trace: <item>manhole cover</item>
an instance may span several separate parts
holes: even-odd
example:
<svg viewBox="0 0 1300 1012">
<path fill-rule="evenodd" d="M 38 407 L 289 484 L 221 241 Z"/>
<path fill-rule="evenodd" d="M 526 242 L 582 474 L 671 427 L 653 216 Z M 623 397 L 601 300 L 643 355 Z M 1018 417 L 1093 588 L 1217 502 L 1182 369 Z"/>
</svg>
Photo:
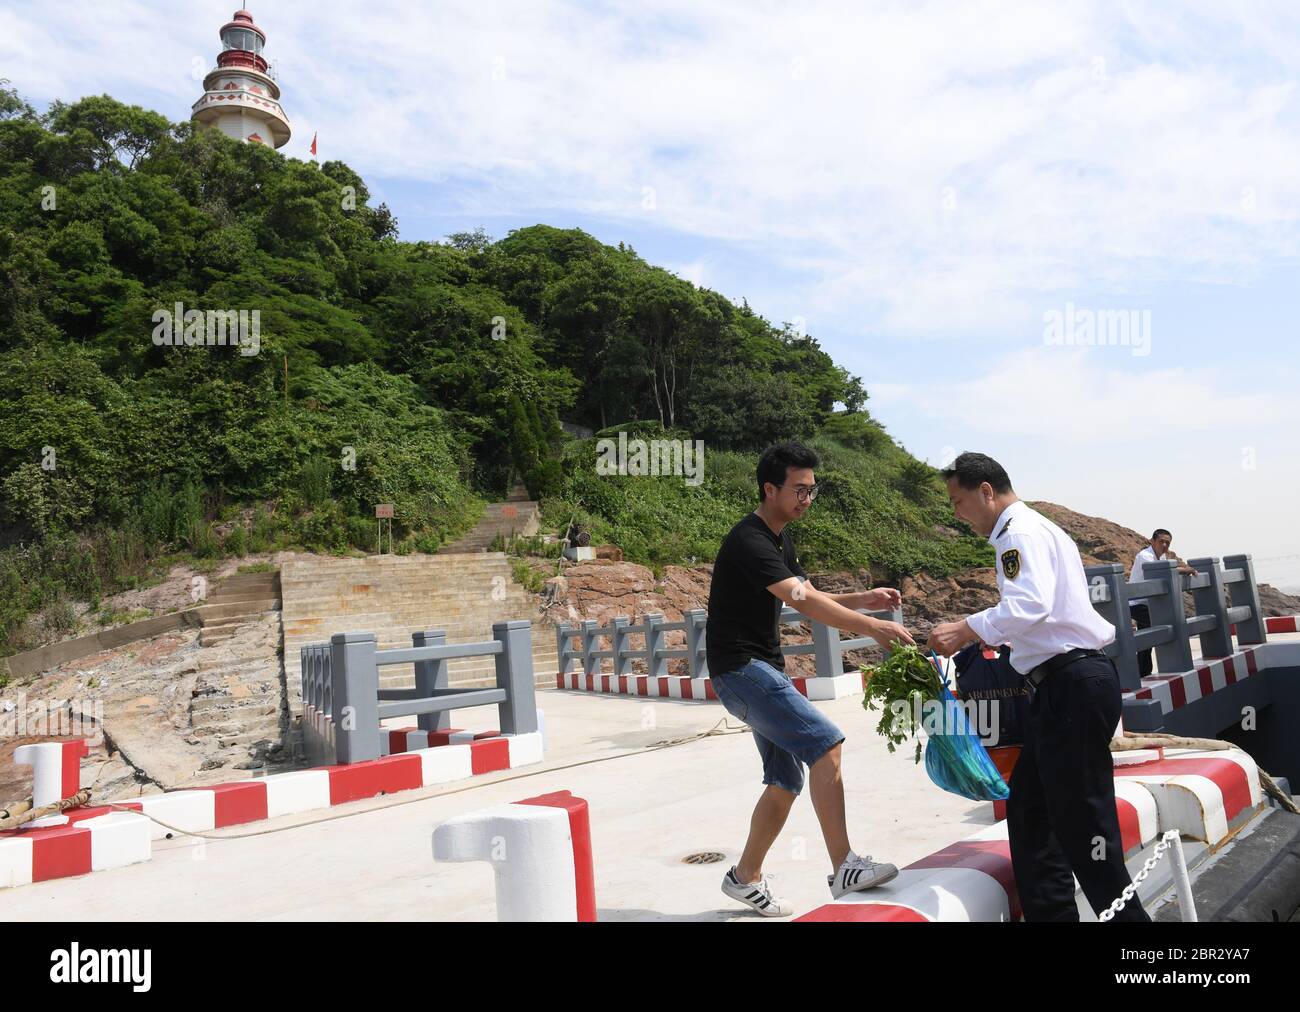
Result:
<svg viewBox="0 0 1300 1012">
<path fill-rule="evenodd" d="M 698 865 L 716 863 L 725 860 L 725 854 L 718 852 L 701 852 L 688 855 L 682 859 L 683 863 Z"/>
</svg>

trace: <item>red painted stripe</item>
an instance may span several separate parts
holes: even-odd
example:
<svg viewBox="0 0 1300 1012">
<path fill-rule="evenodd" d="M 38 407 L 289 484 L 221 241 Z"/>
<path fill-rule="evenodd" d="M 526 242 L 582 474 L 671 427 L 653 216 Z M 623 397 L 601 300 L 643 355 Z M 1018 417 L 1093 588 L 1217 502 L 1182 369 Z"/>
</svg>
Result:
<svg viewBox="0 0 1300 1012">
<path fill-rule="evenodd" d="M 705 682 L 706 698 L 710 700 L 717 701 L 718 697 L 717 696 L 711 678 Z"/>
<path fill-rule="evenodd" d="M 658 686 L 658 693 L 661 698 L 665 698 L 669 696 L 668 682 L 669 678 L 661 676 L 657 678 Z"/>
<path fill-rule="evenodd" d="M 485 730 L 475 734 L 475 740 L 481 740 L 491 738 L 499 737 L 501 733 L 497 730 Z"/>
<path fill-rule="evenodd" d="M 1143 688 L 1136 691 L 1135 698 L 1142 699 L 1153 699 L 1152 689 L 1148 688 Z"/>
<path fill-rule="evenodd" d="M 1007 804 L 1005 800 L 993 800 L 993 808 L 995 821 L 1004 821 L 1006 818 L 1006 806 Z"/>
<path fill-rule="evenodd" d="M 1179 708 L 1185 706 L 1187 701 L 1186 696 L 1186 692 L 1182 676 L 1177 675 L 1171 677 L 1168 681 L 1171 694 L 1171 703 L 1174 708 Z"/>
<path fill-rule="evenodd" d="M 557 689 L 562 689 L 566 688 L 565 683 L 565 674 L 561 672 L 557 674 L 557 683 L 556 685 Z"/>
<path fill-rule="evenodd" d="M 1019 921 L 1022 915 L 1010 855 L 1009 840 L 963 840 L 952 844 L 907 866 L 908 869 L 943 868 L 963 868 L 977 870 L 994 878 L 1004 890 L 1008 898 L 1011 920 Z"/>
<path fill-rule="evenodd" d="M 448 728 L 449 729 L 428 732 L 428 737 L 429 747 L 444 746 L 450 744 L 450 736 L 454 733 L 458 733 L 462 729 Z"/>
<path fill-rule="evenodd" d="M 621 675 L 617 677 L 619 678 L 618 691 L 619 694 L 628 694 L 628 676 L 624 675 Z"/>
<path fill-rule="evenodd" d="M 517 803 L 562 808 L 568 812 L 573 849 L 576 893 L 577 899 L 576 910 L 578 922 L 595 922 L 597 918 L 594 879 L 594 867 L 590 828 L 590 815 L 587 800 L 573 796 L 570 791 L 562 791 L 523 800 Z"/>
<path fill-rule="evenodd" d="M 1141 831 L 1138 809 L 1126 799 L 1116 796 L 1116 803 L 1117 815 L 1121 833 L 1121 845 L 1126 856 L 1131 851 L 1142 846 Z"/>
<path fill-rule="evenodd" d="M 681 698 L 689 700 L 695 698 L 693 694 L 693 686 L 689 677 L 682 677 L 679 683 L 681 687 Z"/>
<path fill-rule="evenodd" d="M 794 922 L 928 922 L 928 918 L 915 909 L 897 904 L 873 903 L 833 903 L 821 906 L 802 916 L 794 918 Z"/>
<path fill-rule="evenodd" d="M 1248 649 L 1244 654 L 1247 666 L 1248 674 L 1253 675 L 1258 673 L 1257 662 L 1254 649 Z"/>
<path fill-rule="evenodd" d="M 388 733 L 388 738 L 389 744 L 388 749 L 391 754 L 401 753 L 407 751 L 407 734 L 410 732 L 419 731 L 418 727 L 413 726 L 404 728 L 391 730 Z"/>
<path fill-rule="evenodd" d="M 608 675 L 601 675 L 601 691 L 607 693 L 611 691 L 610 684 L 611 686 L 610 678 L 612 677 Z"/>
<path fill-rule="evenodd" d="M 94 807 L 85 807 L 69 810 L 65 813 L 71 825 L 92 818 L 113 813 L 115 809 L 108 806 L 98 806 Z M 113 802 L 114 805 L 119 805 L 142 811 L 142 805 L 138 802 Z"/>
<path fill-rule="evenodd" d="M 508 739 L 501 737 L 470 742 L 472 774 L 476 775 L 510 768 Z"/>
<path fill-rule="evenodd" d="M 595 691 L 594 684 L 595 675 L 590 673 L 586 675 L 586 691 Z"/>
<path fill-rule="evenodd" d="M 324 767 L 329 776 L 330 804 L 335 805 L 379 795 L 422 787 L 422 763 L 417 755 L 396 755 L 344 765 Z"/>
<path fill-rule="evenodd" d="M 62 742 L 61 791 L 60 798 L 68 798 L 78 793 L 80 789 L 80 759 L 88 754 L 88 745 L 85 739 L 75 739 Z"/>
<path fill-rule="evenodd" d="M 1252 804 L 1250 786 L 1246 772 L 1241 766 L 1231 760 L 1210 758 L 1185 758 L 1173 757 L 1133 767 L 1115 767 L 1115 776 L 1155 776 L 1194 775 L 1210 778 L 1219 788 L 1223 797 L 1226 817 L 1231 820 Z"/>
<path fill-rule="evenodd" d="M 1231 685 L 1236 683 L 1237 679 L 1237 674 L 1231 658 L 1227 658 L 1222 662 L 1225 674 L 1226 684 Z"/>
<path fill-rule="evenodd" d="M 648 676 L 636 676 L 636 695 L 644 697 L 648 695 Z"/>
<path fill-rule="evenodd" d="M 249 781 L 214 786 L 210 788 L 214 793 L 214 824 L 215 828 L 268 819 L 265 782 Z"/>
<path fill-rule="evenodd" d="M 1267 633 L 1284 633 L 1300 631 L 1300 620 L 1295 616 L 1265 617 L 1265 628 Z"/>
<path fill-rule="evenodd" d="M 1208 667 L 1198 667 L 1196 670 L 1201 696 L 1206 697 L 1214 691 L 1211 669 Z"/>
<path fill-rule="evenodd" d="M 807 679 L 802 678 L 792 679 L 793 686 L 805 697 L 808 695 L 806 683 Z"/>
<path fill-rule="evenodd" d="M 31 830 L 24 834 L 32 842 L 32 881 L 36 882 L 89 873 L 91 869 L 91 831 L 73 826 L 60 826 Z"/>
</svg>

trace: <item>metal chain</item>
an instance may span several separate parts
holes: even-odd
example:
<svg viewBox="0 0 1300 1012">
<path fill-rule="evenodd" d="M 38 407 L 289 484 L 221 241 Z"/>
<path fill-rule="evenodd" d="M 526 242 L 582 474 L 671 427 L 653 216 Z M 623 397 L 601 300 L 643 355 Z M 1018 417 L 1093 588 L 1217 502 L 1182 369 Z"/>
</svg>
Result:
<svg viewBox="0 0 1300 1012">
<path fill-rule="evenodd" d="M 1125 887 L 1118 898 L 1105 910 L 1098 915 L 1099 922 L 1108 922 L 1125 907 L 1126 903 L 1135 895 L 1138 886 L 1144 881 L 1179 835 L 1178 830 L 1168 830 L 1158 841 L 1152 854 L 1144 863 L 1141 869 L 1134 878 L 1131 884 Z"/>
</svg>

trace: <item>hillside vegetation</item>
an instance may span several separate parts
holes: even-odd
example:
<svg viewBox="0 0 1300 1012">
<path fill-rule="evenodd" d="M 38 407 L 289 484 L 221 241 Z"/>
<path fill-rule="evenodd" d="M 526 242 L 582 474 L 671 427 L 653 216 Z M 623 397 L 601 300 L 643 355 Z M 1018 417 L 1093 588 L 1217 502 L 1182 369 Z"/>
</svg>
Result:
<svg viewBox="0 0 1300 1012">
<path fill-rule="evenodd" d="M 0 529 L 0 654 L 76 631 L 73 605 L 156 579 L 163 565 L 294 547 L 338 553 L 373 545 L 375 503 L 395 503 L 398 551 L 432 551 L 469 528 L 518 475 L 557 532 L 575 516 L 635 560 L 655 564 L 711 559 L 724 532 L 753 502 L 756 451 L 778 439 L 807 439 L 823 453 L 828 490 L 799 532 L 801 556 L 817 567 L 879 566 L 890 572 L 944 571 L 986 559 L 982 541 L 942 528 L 950 519 L 932 470 L 903 452 L 864 409 L 868 393 L 816 341 L 647 263 L 629 246 L 608 247 L 580 230 L 537 225 L 494 241 L 479 230 L 435 242 L 403 242 L 388 207 L 371 207 L 365 181 L 340 161 L 316 166 L 100 96 L 54 105 L 40 115 L 10 89 L 0 87 Z M 594 469 L 595 442 L 564 437 L 559 419 L 596 429 L 704 440 L 706 479 L 696 487 L 675 478 L 600 477 Z M 185 343 L 181 316 L 172 346 L 159 341 L 159 314 L 180 311 L 257 312 L 257 341 L 242 347 Z"/>
</svg>

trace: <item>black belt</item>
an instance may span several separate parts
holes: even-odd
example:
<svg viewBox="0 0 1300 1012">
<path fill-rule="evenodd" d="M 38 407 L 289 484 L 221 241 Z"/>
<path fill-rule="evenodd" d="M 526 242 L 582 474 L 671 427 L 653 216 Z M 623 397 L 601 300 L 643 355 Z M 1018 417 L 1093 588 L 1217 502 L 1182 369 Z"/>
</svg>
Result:
<svg viewBox="0 0 1300 1012">
<path fill-rule="evenodd" d="M 1036 689 L 1047 676 L 1078 659 L 1095 656 L 1100 657 L 1106 656 L 1103 651 L 1095 649 L 1077 648 L 1050 658 L 1034 668 L 1024 676 L 1031 686 Z"/>
</svg>

